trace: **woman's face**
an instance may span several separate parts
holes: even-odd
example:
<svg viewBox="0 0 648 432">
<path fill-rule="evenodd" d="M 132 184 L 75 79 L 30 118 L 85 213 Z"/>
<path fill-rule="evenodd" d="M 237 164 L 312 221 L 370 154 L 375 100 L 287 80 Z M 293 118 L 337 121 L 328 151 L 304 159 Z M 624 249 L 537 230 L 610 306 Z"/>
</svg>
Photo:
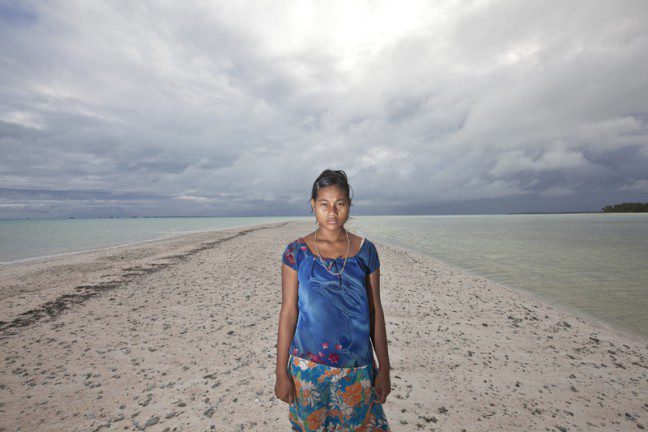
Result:
<svg viewBox="0 0 648 432">
<path fill-rule="evenodd" d="M 345 191 L 337 185 L 324 188 L 318 190 L 317 201 L 311 200 L 311 204 L 320 228 L 336 231 L 343 227 L 347 220 L 349 215 L 349 203 Z"/>
</svg>

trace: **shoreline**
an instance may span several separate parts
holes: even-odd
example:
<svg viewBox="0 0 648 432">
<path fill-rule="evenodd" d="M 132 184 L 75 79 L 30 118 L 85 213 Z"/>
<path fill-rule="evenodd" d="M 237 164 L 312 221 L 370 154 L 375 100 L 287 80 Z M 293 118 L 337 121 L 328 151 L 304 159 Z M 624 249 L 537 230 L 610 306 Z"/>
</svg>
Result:
<svg viewBox="0 0 648 432">
<path fill-rule="evenodd" d="M 458 272 L 461 272 L 479 278 L 485 279 L 492 283 L 513 291 L 526 295 L 533 301 L 543 303 L 559 310 L 563 313 L 573 315 L 583 321 L 588 321 L 619 335 L 634 340 L 639 343 L 644 343 L 648 344 L 648 336 L 638 333 L 629 330 L 606 322 L 600 318 L 590 314 L 590 313 L 561 304 L 542 297 L 530 290 L 501 283 L 485 275 L 480 274 L 474 271 L 446 261 L 435 256 L 424 253 L 387 241 L 376 241 L 374 243 L 387 245 L 395 249 L 400 249 L 405 252 L 415 256 L 423 257 L 433 260 Z"/>
<path fill-rule="evenodd" d="M 0 372 L 0 430 L 143 430 L 152 431 L 233 430 L 289 430 L 288 409 L 273 393 L 278 315 L 281 302 L 281 253 L 286 245 L 312 226 L 305 221 L 286 221 L 159 240 L 142 245 L 115 248 L 0 269 L 2 288 L 1 317 L 39 310 L 32 321 L 0 330 L 4 364 Z M 606 430 L 643 429 L 648 423 L 648 345 L 620 334 L 594 320 L 586 320 L 527 294 L 417 252 L 383 242 L 376 242 L 381 258 L 381 292 L 389 343 L 392 389 L 384 408 L 392 430 Z M 53 310 L 41 309 L 48 299 Z"/>
<path fill-rule="evenodd" d="M 110 246 L 101 246 L 96 248 L 86 249 L 76 251 L 57 253 L 58 254 L 45 255 L 9 261 L 0 261 L 0 267 L 23 263 L 47 261 L 48 260 L 70 255 L 75 255 L 87 253 L 100 252 L 100 251 L 131 246 L 135 246 L 146 243 L 168 240 L 179 237 L 224 230 L 235 229 L 241 229 L 282 222 L 267 222 L 265 223 L 250 225 L 238 226 L 223 228 L 216 228 L 201 230 L 184 231 L 150 239 L 124 243 Z M 286 222 L 293 222 L 291 220 Z"/>
<path fill-rule="evenodd" d="M 573 315 L 584 321 L 589 321 L 601 327 L 625 337 L 632 339 L 640 343 L 648 343 L 648 336 L 614 325 L 584 311 L 550 301 L 529 290 L 500 283 L 491 278 L 455 264 L 451 263 L 432 255 L 414 250 L 389 241 L 382 240 L 377 244 L 384 244 L 409 254 L 427 258 L 458 271 L 480 278 L 486 279 L 490 282 L 526 295 L 533 301 L 544 303 L 559 310 L 564 313 Z M 279 225 L 286 223 L 303 223 L 299 220 L 287 220 L 289 221 L 269 222 L 259 224 L 200 230 L 171 234 L 163 237 L 91 249 L 23 259 L 10 262 L 0 262 L 0 269 L 14 266 L 45 263 L 61 258 L 78 256 L 82 257 L 86 254 L 106 253 L 126 248 L 149 245 L 154 245 L 159 242 L 178 240 L 185 238 L 189 239 L 193 236 L 217 232 L 238 231 L 259 227 Z M 2 328 L 3 321 L 0 316 L 0 331 Z M 0 300 L 5 296 L 0 291 Z"/>
<path fill-rule="evenodd" d="M 271 222 L 248 226 L 203 230 L 195 232 L 119 245 L 99 248 L 93 250 L 72 252 L 0 266 L 0 300 L 7 301 L 11 296 L 9 290 L 21 283 L 25 272 L 31 275 L 54 272 L 59 267 L 67 268 L 90 261 L 98 261 L 104 258 L 111 262 L 107 266 L 99 267 L 99 271 L 83 270 L 55 290 L 45 289 L 52 292 L 45 292 L 37 289 L 51 282 L 51 278 L 31 283 L 37 287 L 31 291 L 19 291 L 17 295 L 23 294 L 21 300 L 28 296 L 24 304 L 18 304 L 17 311 L 5 315 L 7 306 L 3 304 L 0 308 L 0 340 L 6 328 L 19 327 L 45 316 L 54 316 L 67 309 L 70 305 L 83 302 L 97 293 L 115 288 L 122 284 L 127 283 L 134 277 L 142 276 L 152 271 L 165 268 L 201 249 L 202 245 L 192 249 L 197 240 L 197 236 L 217 236 L 215 242 L 227 240 L 226 235 L 231 234 L 235 237 L 251 231 L 281 226 L 292 221 Z M 120 260 L 114 257 L 122 252 L 129 255 L 147 247 L 160 250 L 149 256 L 138 257 L 141 262 L 139 266 L 134 266 L 128 258 L 122 267 L 116 264 Z M 103 270 L 107 270 L 109 274 L 97 274 Z M 45 295 L 43 300 L 37 299 L 41 294 Z M 14 304 L 9 304 L 10 311 Z"/>
</svg>

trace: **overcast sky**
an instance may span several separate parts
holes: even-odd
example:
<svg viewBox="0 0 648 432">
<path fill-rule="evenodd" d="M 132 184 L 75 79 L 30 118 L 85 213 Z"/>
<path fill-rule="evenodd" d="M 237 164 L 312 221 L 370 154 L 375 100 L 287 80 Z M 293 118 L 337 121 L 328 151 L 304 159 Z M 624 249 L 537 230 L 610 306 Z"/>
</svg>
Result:
<svg viewBox="0 0 648 432">
<path fill-rule="evenodd" d="M 29 217 L 183 215 L 307 215 L 311 185 L 322 169 L 345 169 L 355 192 L 352 214 L 497 213 L 533 211 L 597 211 L 607 204 L 648 199 L 648 1 L 426 1 L 422 2 L 298 1 L 236 2 L 0 1 L 0 218 Z"/>
</svg>

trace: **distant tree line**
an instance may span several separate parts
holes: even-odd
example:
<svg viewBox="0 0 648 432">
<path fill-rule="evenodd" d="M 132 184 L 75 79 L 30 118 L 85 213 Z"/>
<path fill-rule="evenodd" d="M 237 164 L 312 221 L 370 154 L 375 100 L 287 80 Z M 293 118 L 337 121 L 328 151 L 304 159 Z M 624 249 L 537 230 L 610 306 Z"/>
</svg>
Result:
<svg viewBox="0 0 648 432">
<path fill-rule="evenodd" d="M 636 202 L 625 202 L 620 204 L 610 205 L 603 207 L 602 212 L 648 212 L 648 202 L 644 203 Z"/>
</svg>

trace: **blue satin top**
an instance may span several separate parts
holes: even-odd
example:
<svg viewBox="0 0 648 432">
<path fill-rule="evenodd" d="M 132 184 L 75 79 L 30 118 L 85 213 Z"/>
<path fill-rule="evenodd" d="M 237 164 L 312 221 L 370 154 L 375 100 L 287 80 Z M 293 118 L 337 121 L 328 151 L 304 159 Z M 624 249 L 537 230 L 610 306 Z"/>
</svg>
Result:
<svg viewBox="0 0 648 432">
<path fill-rule="evenodd" d="M 348 257 L 344 271 L 341 275 L 333 275 L 328 272 L 318 257 L 312 254 L 302 237 L 286 245 L 282 259 L 283 263 L 298 271 L 298 320 L 289 352 L 295 356 L 305 358 L 317 363 L 343 368 L 363 366 L 372 363 L 373 357 L 370 335 L 370 320 L 368 300 L 366 288 L 366 276 L 377 270 L 380 265 L 377 250 L 371 241 L 364 238 L 359 251 L 355 256 Z M 335 273 L 340 272 L 345 258 L 323 259 L 325 265 Z"/>
</svg>

